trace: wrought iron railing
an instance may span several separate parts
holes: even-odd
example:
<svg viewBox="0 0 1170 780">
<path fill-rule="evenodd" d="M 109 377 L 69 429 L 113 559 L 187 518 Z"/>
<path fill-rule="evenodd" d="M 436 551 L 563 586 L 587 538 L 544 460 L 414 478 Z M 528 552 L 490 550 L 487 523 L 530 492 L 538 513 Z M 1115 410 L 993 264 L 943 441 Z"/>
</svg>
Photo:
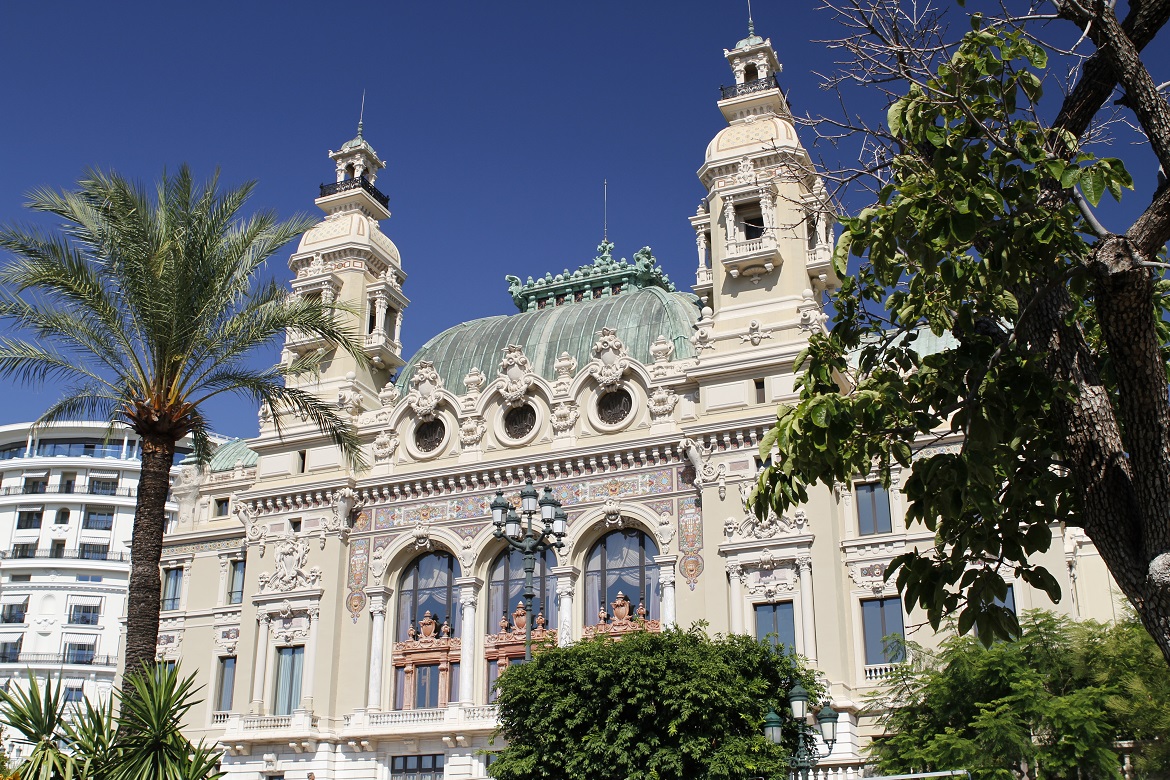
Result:
<svg viewBox="0 0 1170 780">
<path fill-rule="evenodd" d="M 378 190 L 366 177 L 364 176 L 354 179 L 348 179 L 333 183 L 320 184 L 320 197 L 323 197 L 360 188 L 368 193 L 385 208 L 388 208 L 389 198 Z"/>
<path fill-rule="evenodd" d="M 47 494 L 92 495 L 96 496 L 137 497 L 136 488 L 120 488 L 110 489 L 91 486 L 88 490 L 82 490 L 78 487 L 50 485 L 52 486 L 27 486 L 7 487 L 0 490 L 0 494 L 7 496 L 14 495 L 40 495 Z"/>
<path fill-rule="evenodd" d="M 9 559 L 63 559 L 109 561 L 118 562 L 129 562 L 130 558 L 129 553 L 120 552 L 67 549 L 41 549 L 29 550 L 16 548 L 6 551 L 0 551 L 0 558 Z"/>
<path fill-rule="evenodd" d="M 781 88 L 776 73 L 768 76 L 739 84 L 728 86 L 720 86 L 722 99 L 728 99 L 768 90 L 775 88 Z"/>
<path fill-rule="evenodd" d="M 100 655 L 88 653 L 31 653 L 21 652 L 17 654 L 0 652 L 0 663 L 39 664 L 68 664 L 102 666 L 117 666 L 117 655 Z"/>
</svg>

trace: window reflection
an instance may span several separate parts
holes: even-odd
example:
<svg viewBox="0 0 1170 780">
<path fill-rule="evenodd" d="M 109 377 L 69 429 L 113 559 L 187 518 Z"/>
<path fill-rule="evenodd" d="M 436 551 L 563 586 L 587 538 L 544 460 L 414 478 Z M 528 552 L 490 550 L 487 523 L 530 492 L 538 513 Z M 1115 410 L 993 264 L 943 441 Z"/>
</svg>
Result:
<svg viewBox="0 0 1170 780">
<path fill-rule="evenodd" d="M 620 592 L 628 599 L 634 610 L 640 604 L 645 607 L 647 620 L 659 619 L 660 592 L 659 571 L 652 558 L 658 554 L 658 548 L 652 539 L 640 531 L 631 528 L 608 532 L 591 550 L 587 559 L 585 583 L 585 624 L 590 625 L 597 623 L 602 608 L 609 613 Z"/>
</svg>

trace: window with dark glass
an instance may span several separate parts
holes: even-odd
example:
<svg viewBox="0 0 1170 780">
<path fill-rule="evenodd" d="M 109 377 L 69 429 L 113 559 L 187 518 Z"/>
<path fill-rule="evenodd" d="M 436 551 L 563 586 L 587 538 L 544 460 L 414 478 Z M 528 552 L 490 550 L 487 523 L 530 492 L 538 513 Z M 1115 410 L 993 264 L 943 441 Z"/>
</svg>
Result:
<svg viewBox="0 0 1170 780">
<path fill-rule="evenodd" d="M 5 641 L 0 641 L 0 663 L 14 663 L 18 662 L 21 649 L 22 637 Z"/>
<path fill-rule="evenodd" d="M 633 405 L 633 398 L 627 390 L 619 388 L 604 394 L 598 399 L 597 406 L 598 416 L 603 423 L 610 425 L 615 425 L 626 419 L 632 411 Z"/>
<path fill-rule="evenodd" d="M 0 609 L 0 622 L 5 623 L 20 624 L 24 624 L 28 603 L 27 597 L 17 602 L 4 604 Z"/>
<path fill-rule="evenodd" d="M 116 495 L 118 488 L 118 478 L 91 478 L 89 482 L 89 493 L 93 495 L 102 495 L 111 496 Z"/>
<path fill-rule="evenodd" d="M 76 578 L 77 582 L 102 582 L 102 575 L 84 574 L 78 574 Z"/>
<path fill-rule="evenodd" d="M 12 550 L 12 557 L 20 559 L 36 558 L 37 548 L 37 543 L 21 543 L 19 544 L 14 544 Z"/>
<path fill-rule="evenodd" d="M 245 562 L 241 560 L 231 562 L 229 572 L 229 581 L 228 604 L 238 604 L 242 603 L 244 586 Z"/>
<path fill-rule="evenodd" d="M 70 494 L 74 492 L 76 480 L 76 472 L 62 472 L 59 479 L 59 491 L 62 493 Z"/>
<path fill-rule="evenodd" d="M 70 518 L 70 510 L 66 508 L 62 508 L 57 511 L 54 523 L 57 525 L 67 525 Z"/>
<path fill-rule="evenodd" d="M 892 527 L 888 490 L 879 483 L 873 483 L 859 483 L 855 485 L 855 495 L 857 503 L 859 536 L 870 535 L 882 533 L 891 533 Z"/>
<path fill-rule="evenodd" d="M 277 648 L 276 659 L 276 680 L 275 699 L 273 713 L 277 715 L 289 715 L 300 706 L 303 669 L 304 646 L 299 646 Z"/>
<path fill-rule="evenodd" d="M 236 656 L 224 656 L 219 658 L 219 667 L 217 681 L 217 691 L 215 700 L 216 710 L 220 712 L 228 712 L 232 710 Z"/>
<path fill-rule="evenodd" d="M 460 636 L 460 616 L 454 582 L 460 571 L 454 556 L 444 551 L 437 551 L 416 558 L 405 571 L 400 580 L 398 602 L 398 619 L 396 636 L 399 642 L 408 639 L 412 623 L 417 629 L 427 612 L 440 624 L 449 623 L 451 636 Z"/>
<path fill-rule="evenodd" d="M 65 687 L 63 693 L 63 701 L 67 704 L 72 704 L 81 703 L 84 699 L 83 687 L 79 685 L 71 685 Z"/>
<path fill-rule="evenodd" d="M 31 574 L 13 574 L 8 577 L 9 582 L 31 582 Z"/>
<path fill-rule="evenodd" d="M 446 432 L 445 425 L 438 417 L 428 421 L 419 423 L 415 431 L 415 444 L 420 452 L 432 452 L 442 445 Z"/>
<path fill-rule="evenodd" d="M 488 601 L 488 608 L 486 616 L 488 634 L 499 632 L 500 617 L 506 617 L 511 621 L 513 612 L 523 599 L 524 573 L 522 552 L 515 550 L 509 550 L 500 554 L 495 560 L 490 571 Z M 534 616 L 543 612 L 548 627 L 556 627 L 557 621 L 556 580 L 549 570 L 557 565 L 555 554 L 550 549 L 537 556 L 534 582 L 536 595 L 533 602 Z"/>
<path fill-rule="evenodd" d="M 65 558 L 65 542 L 62 540 L 55 540 L 51 542 L 49 554 L 49 558 Z"/>
<path fill-rule="evenodd" d="M 749 215 L 744 217 L 743 222 L 744 240 L 754 240 L 763 237 L 765 230 L 762 214 Z"/>
<path fill-rule="evenodd" d="M 222 498 L 216 498 L 214 501 L 214 516 L 219 517 L 223 517 L 228 515 L 229 509 L 230 499 L 226 497 Z"/>
<path fill-rule="evenodd" d="M 17 530 L 24 530 L 37 529 L 41 528 L 43 512 L 40 508 L 35 510 L 19 510 L 18 513 L 16 526 Z"/>
<path fill-rule="evenodd" d="M 77 625 L 97 625 L 100 617 L 100 605 L 94 604 L 73 604 L 70 606 L 69 623 Z"/>
<path fill-rule="evenodd" d="M 904 635 L 901 601 L 898 597 L 865 600 L 861 601 L 866 665 L 879 665 L 899 662 L 903 660 L 901 648 L 886 640 L 890 637 L 900 637 Z"/>
<path fill-rule="evenodd" d="M 507 437 L 514 440 L 522 439 L 534 430 L 537 420 L 537 415 L 533 406 L 528 404 L 511 409 L 504 415 L 504 426 Z"/>
<path fill-rule="evenodd" d="M 640 603 L 645 606 L 648 619 L 655 620 L 659 618 L 660 591 L 659 570 L 652 558 L 658 554 L 658 548 L 652 539 L 640 531 L 632 529 L 620 529 L 608 533 L 595 544 L 587 557 L 585 584 L 585 625 L 597 624 L 600 610 L 604 607 L 607 613 L 612 611 L 611 606 L 620 592 L 631 602 L 631 615 Z"/>
<path fill-rule="evenodd" d="M 425 755 L 394 756 L 391 761 L 391 769 L 390 776 L 392 780 L 441 780 L 444 776 L 444 754 Z"/>
<path fill-rule="evenodd" d="M 64 662 L 74 664 L 93 664 L 95 656 L 96 641 L 67 641 L 64 646 Z"/>
<path fill-rule="evenodd" d="M 183 571 L 179 568 L 163 569 L 163 591 L 161 608 L 164 610 L 179 610 L 180 602 Z"/>
<path fill-rule="evenodd" d="M 83 528 L 89 530 L 95 530 L 108 531 L 113 529 L 115 510 L 111 507 L 87 507 L 85 513 L 83 520 Z"/>
<path fill-rule="evenodd" d="M 788 654 L 795 653 L 796 641 L 795 634 L 794 607 L 791 601 L 772 604 L 755 604 L 756 632 L 756 639 L 770 642 L 778 649 Z"/>
<path fill-rule="evenodd" d="M 5 460 L 24 457 L 26 453 L 26 444 L 21 443 L 7 446 L 0 448 L 0 460 Z"/>
<path fill-rule="evenodd" d="M 78 556 L 80 559 L 97 560 L 106 560 L 109 556 L 109 545 L 105 544 L 89 543 L 81 543 L 79 546 Z"/>
<path fill-rule="evenodd" d="M 47 478 L 25 478 L 23 486 L 23 493 L 28 494 L 42 494 L 47 492 L 48 482 Z"/>
<path fill-rule="evenodd" d="M 78 439 L 76 440 L 41 440 L 37 443 L 36 454 L 42 456 L 120 458 L 122 454 L 122 442 L 113 443 L 97 439 Z"/>
</svg>

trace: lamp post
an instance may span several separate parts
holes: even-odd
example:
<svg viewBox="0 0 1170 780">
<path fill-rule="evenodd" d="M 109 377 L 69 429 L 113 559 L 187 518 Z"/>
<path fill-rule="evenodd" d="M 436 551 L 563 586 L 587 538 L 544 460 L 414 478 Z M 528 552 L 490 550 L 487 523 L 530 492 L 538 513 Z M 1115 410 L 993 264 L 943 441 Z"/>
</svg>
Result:
<svg viewBox="0 0 1170 780">
<path fill-rule="evenodd" d="M 502 490 L 498 490 L 490 506 L 495 528 L 494 537 L 505 540 L 511 548 L 520 551 L 523 557 L 525 574 L 523 594 L 527 616 L 525 627 L 525 661 L 531 660 L 531 639 L 533 622 L 534 574 L 537 554 L 552 548 L 563 549 L 563 539 L 567 532 L 567 515 L 552 494 L 552 488 L 546 486 L 540 498 L 530 478 L 520 492 L 521 504 L 518 515 L 508 500 L 504 498 Z M 534 527 L 534 521 L 539 515 L 540 525 Z"/>
<path fill-rule="evenodd" d="M 835 742 L 838 714 L 827 701 L 816 715 L 820 734 L 827 746 L 827 751 L 822 755 L 815 746 L 813 728 L 807 724 L 809 693 L 798 682 L 789 693 L 789 700 L 794 720 L 798 730 L 798 739 L 796 751 L 788 760 L 794 775 L 799 775 L 800 780 L 808 780 L 811 769 L 831 753 Z M 770 709 L 764 720 L 764 736 L 774 744 L 780 744 L 782 740 L 782 720 L 774 709 Z"/>
</svg>

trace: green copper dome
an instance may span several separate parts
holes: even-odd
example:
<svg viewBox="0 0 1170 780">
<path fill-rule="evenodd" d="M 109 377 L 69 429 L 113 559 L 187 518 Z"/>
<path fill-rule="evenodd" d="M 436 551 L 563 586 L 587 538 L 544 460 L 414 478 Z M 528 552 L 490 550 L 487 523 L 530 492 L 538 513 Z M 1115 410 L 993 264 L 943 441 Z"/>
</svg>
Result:
<svg viewBox="0 0 1170 780">
<path fill-rule="evenodd" d="M 630 356 L 644 363 L 652 362 L 650 347 L 661 334 L 674 346 L 673 360 L 693 358 L 696 352 L 690 340 L 699 314 L 698 299 L 690 293 L 669 292 L 656 285 L 596 299 L 542 308 L 517 314 L 489 317 L 460 324 L 437 335 L 424 345 L 401 370 L 395 384 L 405 393 L 420 360 L 432 361 L 446 389 L 459 396 L 465 392 L 463 380 L 472 368 L 478 368 L 491 379 L 497 376 L 500 361 L 507 345 L 521 345 L 536 373 L 549 380 L 555 377 L 554 364 L 560 354 L 566 351 L 577 360 L 578 371 L 593 358 L 591 350 L 602 327 L 614 328 Z"/>
<path fill-rule="evenodd" d="M 250 449 L 246 441 L 239 439 L 234 439 L 220 445 L 211 456 L 209 466 L 211 472 L 222 472 L 234 470 L 237 463 L 249 468 L 257 465 L 258 455 Z"/>
</svg>

